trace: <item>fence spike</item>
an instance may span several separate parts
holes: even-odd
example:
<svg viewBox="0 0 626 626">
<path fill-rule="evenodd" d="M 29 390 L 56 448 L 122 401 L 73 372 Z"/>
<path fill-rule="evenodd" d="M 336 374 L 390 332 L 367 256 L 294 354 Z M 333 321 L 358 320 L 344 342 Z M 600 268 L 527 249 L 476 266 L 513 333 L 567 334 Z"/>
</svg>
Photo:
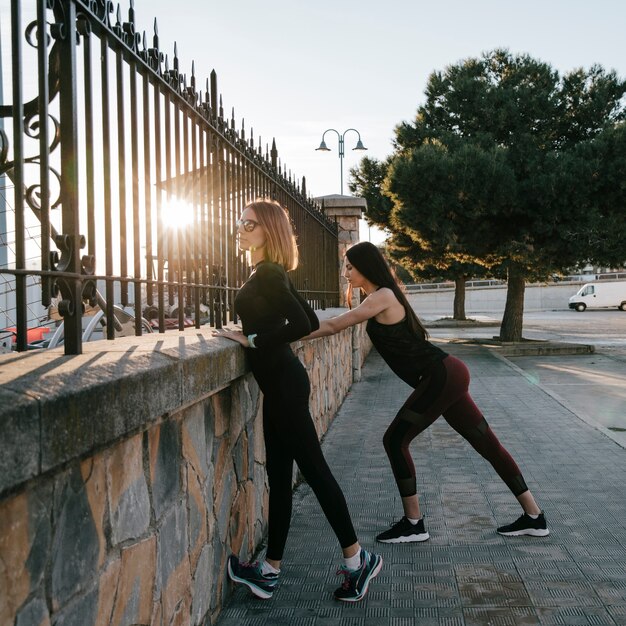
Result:
<svg viewBox="0 0 626 626">
<path fill-rule="evenodd" d="M 275 138 L 273 138 L 272 142 L 272 146 L 270 154 L 271 154 L 271 164 L 274 169 L 276 169 L 277 163 L 278 152 L 277 150 Z"/>
<path fill-rule="evenodd" d="M 210 97 L 211 95 L 211 111 L 214 118 L 216 118 L 217 114 L 217 75 L 215 70 L 213 69 L 210 74 L 211 86 Z"/>
</svg>

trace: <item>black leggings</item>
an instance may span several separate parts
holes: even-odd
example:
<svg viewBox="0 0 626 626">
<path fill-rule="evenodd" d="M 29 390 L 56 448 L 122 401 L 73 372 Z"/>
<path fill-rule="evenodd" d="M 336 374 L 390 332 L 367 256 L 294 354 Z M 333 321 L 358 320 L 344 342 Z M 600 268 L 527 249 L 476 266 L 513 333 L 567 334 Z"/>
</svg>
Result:
<svg viewBox="0 0 626 626">
<path fill-rule="evenodd" d="M 435 421 L 440 415 L 488 461 L 516 497 L 528 490 L 517 464 L 496 437 L 468 392 L 470 378 L 468 369 L 463 362 L 452 356 L 448 356 L 433 367 L 426 377 L 422 379 L 386 431 L 383 441 L 401 497 L 408 497 L 417 494 L 415 468 L 409 450 L 410 442 Z"/>
<path fill-rule="evenodd" d="M 294 357 L 288 364 L 270 373 L 264 372 L 259 383 L 264 394 L 263 407 L 263 422 L 266 451 L 266 465 L 269 483 L 268 544 L 266 557 L 273 560 L 282 559 L 291 520 L 293 464 L 294 460 L 317 498 L 327 519 L 336 535 L 343 549 L 355 543 L 357 539 L 344 496 L 323 455 L 315 427 L 309 411 L 310 384 L 306 371 L 298 359 Z"/>
</svg>

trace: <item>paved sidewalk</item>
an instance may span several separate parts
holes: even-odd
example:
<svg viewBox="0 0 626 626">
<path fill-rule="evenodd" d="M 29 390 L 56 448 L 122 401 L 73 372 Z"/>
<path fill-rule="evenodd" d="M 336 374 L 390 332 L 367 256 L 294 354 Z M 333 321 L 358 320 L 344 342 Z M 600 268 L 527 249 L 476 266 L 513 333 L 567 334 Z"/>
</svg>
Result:
<svg viewBox="0 0 626 626">
<path fill-rule="evenodd" d="M 563 624 L 626 625 L 626 449 L 577 417 L 506 360 L 477 345 L 441 344 L 445 349 L 466 361 L 472 374 L 471 393 L 497 435 L 518 462 L 531 489 L 546 512 L 552 535 L 545 538 L 503 538 L 496 533 L 496 526 L 515 520 L 520 511 L 516 501 L 488 464 L 441 418 L 411 445 L 417 470 L 419 491 L 430 540 L 421 544 L 375 545 L 385 560 L 381 574 L 373 581 L 366 599 L 354 606 L 333 601 L 332 592 L 341 580 L 334 574 L 340 559 L 337 543 L 308 485 L 299 486 L 295 495 L 293 521 L 283 565 L 281 585 L 270 601 L 256 600 L 243 587 L 236 587 L 218 622 L 218 626 L 362 626 Z M 325 454 L 346 495 L 361 543 L 368 549 L 374 546 L 374 535 L 402 515 L 400 501 L 382 445 L 383 432 L 411 389 L 390 372 L 374 351 L 364 366 L 362 381 L 354 385 L 323 442 Z"/>
</svg>

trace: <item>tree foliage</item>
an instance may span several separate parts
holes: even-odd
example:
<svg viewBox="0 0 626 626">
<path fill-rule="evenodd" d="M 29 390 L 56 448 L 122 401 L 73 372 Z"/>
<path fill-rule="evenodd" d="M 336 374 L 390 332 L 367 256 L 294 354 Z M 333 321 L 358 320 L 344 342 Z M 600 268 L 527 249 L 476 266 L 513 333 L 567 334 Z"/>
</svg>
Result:
<svg viewBox="0 0 626 626">
<path fill-rule="evenodd" d="M 401 123 L 396 130 L 395 149 L 378 189 L 393 202 L 390 208 L 379 198 L 375 201 L 394 232 L 401 232 L 424 251 L 440 255 L 454 263 L 475 263 L 489 271 L 505 270 L 509 278 L 507 302 L 500 335 L 505 340 L 521 340 L 524 284 L 527 278 L 539 278 L 592 258 L 603 264 L 624 263 L 624 208 L 626 204 L 624 132 L 626 82 L 597 65 L 588 70 L 577 69 L 562 77 L 549 65 L 525 55 L 513 55 L 504 50 L 496 50 L 476 59 L 469 59 L 429 76 L 425 103 L 419 107 L 414 123 Z"/>
</svg>

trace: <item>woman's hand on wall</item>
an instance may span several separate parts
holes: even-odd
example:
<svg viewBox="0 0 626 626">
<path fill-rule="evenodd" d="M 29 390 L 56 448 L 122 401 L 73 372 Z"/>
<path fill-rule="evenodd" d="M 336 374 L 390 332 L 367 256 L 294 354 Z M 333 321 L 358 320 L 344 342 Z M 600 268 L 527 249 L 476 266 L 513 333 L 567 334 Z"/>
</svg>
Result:
<svg viewBox="0 0 626 626">
<path fill-rule="evenodd" d="M 217 337 L 223 337 L 228 339 L 239 343 L 246 348 L 250 347 L 250 345 L 247 336 L 245 336 L 241 330 L 226 328 L 217 329 L 212 332 L 212 336 Z"/>
</svg>

